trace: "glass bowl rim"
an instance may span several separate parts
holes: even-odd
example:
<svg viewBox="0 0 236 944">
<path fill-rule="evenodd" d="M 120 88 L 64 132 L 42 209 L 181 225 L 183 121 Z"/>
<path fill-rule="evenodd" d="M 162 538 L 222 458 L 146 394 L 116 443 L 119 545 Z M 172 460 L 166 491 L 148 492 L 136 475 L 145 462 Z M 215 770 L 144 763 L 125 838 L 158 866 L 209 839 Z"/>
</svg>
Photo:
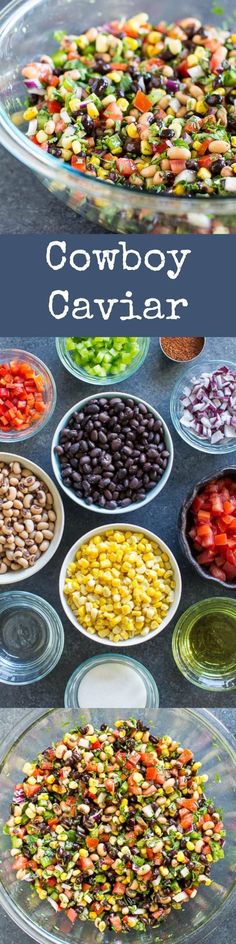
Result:
<svg viewBox="0 0 236 944">
<path fill-rule="evenodd" d="M 0 360 L 6 356 L 11 356 L 11 360 L 19 357 L 28 364 L 28 359 L 30 359 L 35 367 L 44 371 L 47 376 L 52 392 L 52 401 L 50 409 L 42 415 L 41 421 L 36 424 L 22 431 L 12 430 L 4 435 L 4 430 L 0 430 L 0 443 L 17 443 L 31 438 L 39 433 L 47 424 L 51 419 L 55 410 L 57 399 L 57 388 L 55 380 L 51 370 L 45 362 L 35 354 L 27 350 L 11 347 L 3 348 L 0 343 Z"/>
<path fill-rule="evenodd" d="M 66 338 L 62 337 L 55 337 L 55 343 L 57 354 L 64 368 L 73 376 L 78 380 L 96 386 L 105 387 L 110 384 L 111 386 L 114 384 L 123 382 L 135 374 L 143 365 L 148 354 L 151 338 L 149 337 L 137 337 L 137 341 L 139 342 L 143 341 L 143 350 L 141 350 L 141 345 L 139 352 L 134 356 L 133 360 L 138 362 L 132 368 L 132 362 L 128 365 L 124 371 L 118 374 L 110 373 L 105 377 L 101 378 L 91 375 L 80 366 L 77 367 L 75 362 L 73 366 L 73 360 L 70 356 L 70 352 L 68 352 L 68 361 L 67 363 L 66 351 L 65 354 L 62 345 Z"/>
<path fill-rule="evenodd" d="M 87 187 L 90 193 L 96 195 L 96 190 L 102 187 L 104 191 L 112 197 L 114 193 L 114 184 L 77 170 L 39 148 L 21 131 L 15 126 L 0 102 L 0 141 L 9 151 L 38 174 L 44 176 L 47 168 L 48 179 L 60 178 L 65 187 L 70 184 L 73 189 L 77 189 L 78 183 L 86 193 Z M 211 197 L 207 200 L 200 197 L 195 197 L 190 201 L 186 197 L 156 194 L 146 191 L 135 191 L 124 185 L 115 187 L 118 202 L 123 206 L 122 194 L 132 197 L 137 206 L 141 208 L 144 200 L 154 209 L 170 215 L 177 213 L 188 216 L 192 212 L 199 215 L 199 211 L 206 216 L 216 213 L 220 216 L 225 214 L 232 215 L 236 214 L 236 205 L 235 198 L 230 197 Z M 42 0 L 17 0 L 13 0 L 5 6 L 0 14 L 0 42 L 5 29 L 9 32 L 14 32 L 15 25 L 24 13 L 30 12 L 35 6 L 41 4 Z"/>
<path fill-rule="evenodd" d="M 236 431 L 234 438 L 230 439 L 225 444 L 220 443 L 213 445 L 205 440 L 199 438 L 190 432 L 188 434 L 188 428 L 182 426 L 176 413 L 181 394 L 180 387 L 182 387 L 182 391 L 191 373 L 194 377 L 193 373 L 197 360 L 199 365 L 199 371 L 210 370 L 214 371 L 219 367 L 227 366 L 236 373 L 236 362 L 231 361 L 226 357 L 225 359 L 209 358 L 203 356 L 201 363 L 201 353 L 198 358 L 194 361 L 193 366 L 189 365 L 177 379 L 174 385 L 170 398 L 170 414 L 172 423 L 177 433 L 187 445 L 195 449 L 196 451 L 211 455 L 227 455 L 236 451 Z"/>
<path fill-rule="evenodd" d="M 67 708 L 71 707 L 66 702 L 71 687 L 75 683 L 77 678 L 79 679 L 79 684 L 89 671 L 89 669 L 94 667 L 98 664 L 105 662 L 117 661 L 123 663 L 128 664 L 142 676 L 144 676 L 145 681 L 150 688 L 152 688 L 152 692 L 157 700 L 156 709 L 159 707 L 159 690 L 156 682 L 149 669 L 139 661 L 114 649 L 114 653 L 109 653 L 97 654 L 87 659 L 77 666 L 70 676 L 67 682 L 64 694 L 64 707 Z M 121 708 L 116 711 L 122 711 Z"/>
<path fill-rule="evenodd" d="M 174 458 L 174 449 L 172 437 L 167 422 L 159 412 L 141 396 L 140 397 L 126 391 L 107 390 L 103 390 L 82 398 L 69 408 L 58 423 L 52 439 L 51 450 L 51 462 L 56 481 L 68 497 L 73 500 L 76 504 L 94 513 L 104 514 L 108 517 L 116 515 L 128 514 L 143 508 L 158 496 L 165 487 L 170 477 L 172 471 Z M 60 433 L 63 429 L 74 412 L 79 411 L 89 402 L 94 399 L 103 398 L 106 396 L 109 400 L 115 397 L 132 399 L 136 402 L 142 402 L 163 425 L 165 441 L 170 454 L 168 461 L 160 480 L 151 490 L 147 492 L 144 499 L 136 503 L 132 502 L 126 508 L 118 507 L 114 509 L 102 508 L 94 503 L 91 505 L 86 504 L 85 500 L 77 497 L 69 487 L 65 485 L 60 475 L 60 469 L 58 460 L 55 452 L 55 448 L 58 443 Z"/>
<path fill-rule="evenodd" d="M 17 926 L 40 944 L 58 944 L 58 938 L 52 932 L 47 932 L 31 921 L 30 926 L 28 920 L 5 890 L 0 879 L 0 904 Z M 33 728 L 36 723 L 59 709 L 52 708 L 50 709 L 30 709 L 24 714 L 24 718 L 14 724 L 14 734 L 6 735 L 0 745 L 0 774 L 13 748 L 18 745 L 22 737 Z M 213 736 L 217 735 L 229 755 L 232 762 L 236 766 L 236 740 L 234 736 L 220 720 L 210 711 L 204 708 L 196 709 L 183 707 L 181 711 L 193 720 L 202 720 L 204 725 Z M 220 909 L 213 912 L 205 924 L 204 933 L 204 941 L 208 938 L 216 926 L 217 918 L 227 911 L 230 902 L 236 901 L 236 888 L 232 887 Z M 199 944 L 199 929 L 185 933 L 180 944 Z M 83 709 L 84 713 L 89 709 Z M 157 712 L 162 709 L 158 707 Z"/>
</svg>

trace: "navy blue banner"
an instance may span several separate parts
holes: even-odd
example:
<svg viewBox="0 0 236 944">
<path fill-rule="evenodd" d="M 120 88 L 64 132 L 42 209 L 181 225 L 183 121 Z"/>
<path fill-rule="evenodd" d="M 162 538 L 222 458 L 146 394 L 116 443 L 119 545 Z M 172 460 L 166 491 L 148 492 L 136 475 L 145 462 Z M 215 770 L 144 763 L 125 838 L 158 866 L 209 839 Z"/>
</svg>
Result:
<svg viewBox="0 0 236 944">
<path fill-rule="evenodd" d="M 184 336 L 188 335 L 235 336 L 235 236 L 166 236 L 162 237 L 99 235 L 89 237 L 73 236 L 0 236 L 1 282 L 1 297 L 0 332 L 2 336 L 14 334 L 45 336 L 78 334 L 107 336 L 109 327 L 109 334 L 123 335 L 156 336 L 160 334 Z"/>
</svg>

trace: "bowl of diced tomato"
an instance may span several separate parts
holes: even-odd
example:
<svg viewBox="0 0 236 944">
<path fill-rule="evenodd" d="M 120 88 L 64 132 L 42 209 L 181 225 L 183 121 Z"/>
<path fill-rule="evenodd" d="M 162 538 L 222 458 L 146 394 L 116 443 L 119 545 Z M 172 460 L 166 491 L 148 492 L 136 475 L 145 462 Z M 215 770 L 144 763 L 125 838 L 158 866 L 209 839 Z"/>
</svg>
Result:
<svg viewBox="0 0 236 944">
<path fill-rule="evenodd" d="M 23 350 L 6 348 L 0 350 L 0 442 L 12 442 L 24 440 L 34 435 L 44 427 L 51 417 L 55 408 L 57 395 L 55 381 L 48 367 L 36 356 Z"/>
<path fill-rule="evenodd" d="M 236 589 L 236 467 L 222 469 L 215 476 L 207 477 L 197 484 L 182 506 L 180 516 L 180 540 L 182 548 L 188 559 L 200 576 L 218 583 L 232 589 Z"/>
</svg>

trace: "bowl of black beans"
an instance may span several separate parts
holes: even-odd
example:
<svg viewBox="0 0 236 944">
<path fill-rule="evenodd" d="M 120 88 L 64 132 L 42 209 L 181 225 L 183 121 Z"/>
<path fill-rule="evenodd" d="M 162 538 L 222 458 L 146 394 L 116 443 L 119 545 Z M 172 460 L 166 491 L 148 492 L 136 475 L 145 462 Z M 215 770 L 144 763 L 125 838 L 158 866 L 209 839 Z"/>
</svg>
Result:
<svg viewBox="0 0 236 944">
<path fill-rule="evenodd" d="M 52 441 L 52 463 L 55 476 L 67 495 L 80 505 L 94 511 L 109 514 L 136 510 L 149 502 L 157 496 L 168 480 L 173 462 L 173 445 L 169 429 L 160 414 L 150 405 L 143 400 L 127 393 L 105 392 L 82 400 L 71 408 L 63 417 L 57 427 Z"/>
</svg>

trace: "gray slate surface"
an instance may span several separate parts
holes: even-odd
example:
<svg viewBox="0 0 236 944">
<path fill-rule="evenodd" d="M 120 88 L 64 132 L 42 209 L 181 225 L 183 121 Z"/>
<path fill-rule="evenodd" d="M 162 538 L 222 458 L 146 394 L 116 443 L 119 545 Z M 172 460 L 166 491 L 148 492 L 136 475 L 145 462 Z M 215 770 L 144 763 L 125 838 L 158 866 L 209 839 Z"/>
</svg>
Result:
<svg viewBox="0 0 236 944">
<path fill-rule="evenodd" d="M 17 927 L 10 919 L 2 909 L 0 909 L 0 944 L 4 944 L 8 941 L 12 944 L 30 944 L 31 938 Z M 228 914 L 225 914 L 219 921 L 217 927 L 217 944 L 232 944 L 235 940 L 236 908 L 235 903 L 230 909 Z M 0 710 L 0 732 L 1 738 L 5 737 L 14 726 L 14 723 L 22 719 L 27 710 L 22 709 L 14 709 Z M 214 713 L 223 724 L 228 727 L 232 734 L 236 735 L 236 711 L 225 709 L 214 709 Z M 208 939 L 211 944 L 213 944 L 215 932 L 213 930 Z"/>
<path fill-rule="evenodd" d="M 44 234 L 66 232 L 71 234 L 90 235 L 94 233 L 104 233 L 108 231 L 94 225 L 65 206 L 59 201 L 57 197 L 50 194 L 30 170 L 1 147 L 0 152 L 0 235 L 12 234 L 16 235 L 37 233 Z M 2 5 L 0 1 L 0 10 Z"/>
<path fill-rule="evenodd" d="M 119 387 L 143 397 L 157 408 L 170 426 L 174 441 L 175 457 L 171 476 L 166 486 L 154 502 L 134 514 L 124 516 L 125 520 L 150 528 L 170 545 L 178 560 L 183 578 L 183 592 L 178 615 L 198 599 L 220 594 L 229 595 L 233 593 L 196 576 L 180 550 L 177 533 L 177 522 L 180 506 L 190 488 L 205 475 L 225 466 L 226 462 L 224 455 L 217 457 L 199 453 L 185 444 L 172 428 L 169 413 L 169 400 L 174 381 L 182 368 L 173 365 L 162 356 L 157 339 L 153 340 L 145 363 L 138 373 Z M 40 682 L 30 686 L 19 687 L 0 685 L 0 706 L 12 707 L 63 706 L 65 684 L 77 665 L 95 654 L 107 652 L 101 645 L 77 632 L 66 618 L 59 602 L 58 585 L 60 566 L 68 550 L 79 536 L 107 521 L 103 515 L 82 509 L 62 493 L 65 508 L 66 522 L 63 538 L 57 553 L 47 566 L 35 576 L 17 584 L 17 589 L 26 589 L 47 598 L 59 613 L 63 621 L 65 632 L 65 649 L 59 664 L 49 676 Z M 132 647 L 132 657 L 142 661 L 154 675 L 159 688 L 161 705 L 181 706 L 236 707 L 235 692 L 222 694 L 204 693 L 198 688 L 186 682 L 176 667 L 172 656 L 171 641 L 175 620 L 159 636 L 140 645 Z M 56 379 L 58 394 L 57 406 L 53 417 L 42 433 L 24 443 L 19 443 L 18 452 L 33 459 L 52 475 L 50 452 L 52 436 L 58 422 L 65 412 L 83 397 L 100 389 L 77 381 L 62 367 L 56 352 L 54 339 L 4 338 L 2 345 L 24 347 L 39 355 L 50 367 Z M 210 358 L 224 355 L 236 360 L 236 338 L 210 338 L 206 345 L 206 353 Z M 232 465 L 235 461 L 232 453 L 228 462 Z M 129 650 L 124 648 L 119 651 L 128 654 Z M 114 522 L 119 521 L 114 514 Z M 12 445 L 11 452 L 16 451 Z"/>
</svg>

